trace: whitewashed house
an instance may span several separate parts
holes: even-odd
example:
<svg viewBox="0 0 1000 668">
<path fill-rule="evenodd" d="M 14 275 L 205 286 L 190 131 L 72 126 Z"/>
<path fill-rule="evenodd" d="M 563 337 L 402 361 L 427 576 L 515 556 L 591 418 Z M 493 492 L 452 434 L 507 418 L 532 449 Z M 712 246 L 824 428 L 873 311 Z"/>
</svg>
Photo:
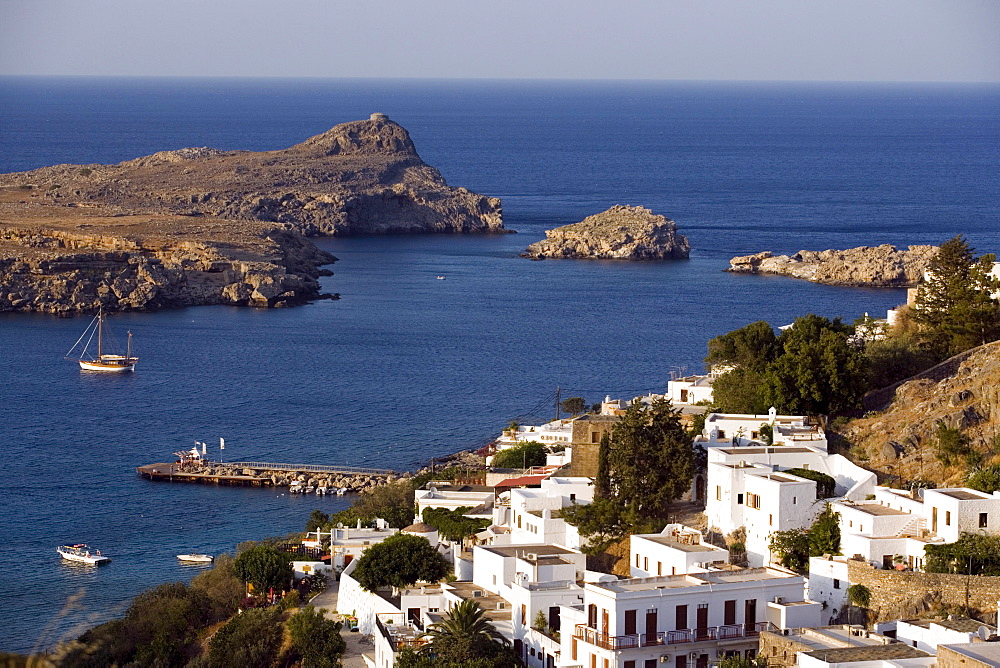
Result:
<svg viewBox="0 0 1000 668">
<path fill-rule="evenodd" d="M 782 628 L 778 624 L 808 626 L 819 624 L 820 604 L 804 600 L 804 578 L 780 569 L 759 568 L 713 571 L 704 573 L 620 580 L 585 584 L 583 604 L 562 606 L 561 666 L 585 668 L 641 668 L 665 664 L 675 668 L 704 668 L 729 654 L 756 655 L 758 634 L 768 628 Z"/>
<path fill-rule="evenodd" d="M 700 402 L 712 402 L 714 398 L 713 391 L 713 383 L 716 375 L 692 375 L 668 381 L 666 396 L 674 406 L 696 404 Z"/>
<path fill-rule="evenodd" d="M 710 567 L 728 563 L 729 557 L 728 550 L 704 542 L 700 531 L 678 524 L 668 524 L 660 534 L 635 534 L 630 537 L 630 576 L 636 578 L 706 572 Z"/>
<path fill-rule="evenodd" d="M 773 406 L 767 415 L 729 414 L 711 413 L 706 417 L 703 433 L 695 439 L 695 444 L 706 448 L 743 446 L 748 445 L 767 445 L 761 430 L 762 426 L 770 426 L 772 433 L 772 445 L 808 447 L 826 451 L 828 446 L 824 427 L 818 419 L 805 416 L 778 416 Z"/>
</svg>

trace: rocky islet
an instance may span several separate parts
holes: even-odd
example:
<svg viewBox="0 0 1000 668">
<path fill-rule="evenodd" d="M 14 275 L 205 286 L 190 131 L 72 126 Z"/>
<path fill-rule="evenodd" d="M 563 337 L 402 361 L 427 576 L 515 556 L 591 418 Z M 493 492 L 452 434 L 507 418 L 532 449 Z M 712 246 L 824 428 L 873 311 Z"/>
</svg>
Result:
<svg viewBox="0 0 1000 668">
<path fill-rule="evenodd" d="M 521 256 L 533 259 L 557 258 L 566 259 L 666 260 L 688 258 L 691 248 L 686 237 L 677 233 L 677 226 L 675 222 L 644 207 L 616 205 L 603 212 L 587 217 L 581 222 L 545 231 L 546 239 L 529 245 Z"/>
<path fill-rule="evenodd" d="M 905 249 L 899 249 L 891 245 L 886 244 L 878 246 L 865 246 L 844 250 L 811 251 L 803 250 L 793 255 L 775 255 L 769 251 L 733 258 L 727 271 L 734 273 L 767 274 L 792 277 L 829 285 L 876 287 L 912 287 L 917 285 L 938 250 L 936 246 L 922 245 L 912 245 Z"/>
</svg>

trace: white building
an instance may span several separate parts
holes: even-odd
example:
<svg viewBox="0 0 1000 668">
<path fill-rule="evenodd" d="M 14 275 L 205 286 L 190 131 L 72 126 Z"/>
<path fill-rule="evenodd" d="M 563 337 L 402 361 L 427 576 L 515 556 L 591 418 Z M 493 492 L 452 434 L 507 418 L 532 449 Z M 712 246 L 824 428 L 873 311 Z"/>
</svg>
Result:
<svg viewBox="0 0 1000 668">
<path fill-rule="evenodd" d="M 495 441 L 498 450 L 506 449 L 523 443 L 535 441 L 548 446 L 569 446 L 572 440 L 572 418 L 554 420 L 539 426 L 519 425 L 514 428 L 505 429 Z"/>
<path fill-rule="evenodd" d="M 370 546 L 381 542 L 387 538 L 398 533 L 399 529 L 391 528 L 384 520 L 376 519 L 376 528 L 339 526 L 328 531 L 319 531 L 309 532 L 302 542 L 306 547 L 320 547 L 329 544 L 331 559 L 331 568 L 338 573 L 365 551 Z"/>
<path fill-rule="evenodd" d="M 418 514 L 422 516 L 424 510 L 428 508 L 442 508 L 450 510 L 455 510 L 459 508 L 476 508 L 491 501 L 495 495 L 492 486 L 454 484 L 443 481 L 430 481 L 423 488 L 415 490 L 414 496 Z"/>
<path fill-rule="evenodd" d="M 581 543 L 579 533 L 575 526 L 566 523 L 561 517 L 561 510 L 574 504 L 587 504 L 593 501 L 593 484 L 590 478 L 562 477 L 548 477 L 541 480 L 539 488 L 513 488 L 499 493 L 493 509 L 493 526 L 487 540 L 493 545 L 516 544 L 556 544 L 578 549 Z M 507 527 L 507 532 L 498 533 L 494 527 Z"/>
<path fill-rule="evenodd" d="M 635 534 L 630 537 L 630 576 L 636 578 L 706 572 L 711 566 L 718 566 L 728 563 L 729 551 L 704 542 L 701 532 L 679 524 L 668 524 L 660 534 Z"/>
<path fill-rule="evenodd" d="M 695 439 L 695 443 L 706 448 L 752 445 L 766 445 L 761 428 L 769 425 L 772 432 L 772 445 L 799 446 L 827 450 L 827 439 L 822 424 L 818 419 L 805 416 L 779 416 L 773 407 L 767 415 L 727 414 L 711 413 L 706 417 L 703 434 Z"/>
<path fill-rule="evenodd" d="M 806 668 L 932 668 L 935 664 L 934 657 L 923 651 L 861 627 L 844 625 L 813 628 L 795 628 L 784 631 L 766 631 L 761 634 L 760 654 L 768 659 L 771 666 L 797 666 Z"/>
<path fill-rule="evenodd" d="M 772 562 L 768 544 L 772 532 L 809 527 L 826 503 L 826 499 L 817 499 L 816 482 L 787 472 L 791 469 L 806 469 L 828 475 L 834 479 L 836 498 L 863 499 L 875 490 L 876 475 L 854 464 L 841 455 L 830 455 L 823 448 L 785 446 L 714 447 L 708 450 L 706 514 L 709 526 L 727 535 L 742 527 L 746 532 L 745 545 L 750 566 L 762 566 Z"/>
<path fill-rule="evenodd" d="M 768 568 L 713 571 L 705 573 L 643 578 L 584 584 L 584 602 L 580 605 L 564 605 L 562 609 L 562 641 L 560 666 L 586 668 L 641 668 L 665 663 L 675 668 L 704 667 L 729 654 L 755 655 L 760 631 L 782 625 L 809 626 L 819 624 L 820 604 L 804 601 L 804 579 L 786 571 Z"/>
<path fill-rule="evenodd" d="M 674 406 L 696 404 L 700 402 L 712 402 L 714 398 L 713 389 L 714 375 L 692 375 L 668 381 L 666 396 Z"/>
</svg>

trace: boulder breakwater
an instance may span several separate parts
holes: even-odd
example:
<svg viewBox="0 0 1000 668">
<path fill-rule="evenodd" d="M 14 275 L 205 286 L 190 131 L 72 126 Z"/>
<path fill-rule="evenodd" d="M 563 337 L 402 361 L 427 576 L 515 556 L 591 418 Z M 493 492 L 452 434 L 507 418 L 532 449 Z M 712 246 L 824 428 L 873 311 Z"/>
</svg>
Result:
<svg viewBox="0 0 1000 668">
<path fill-rule="evenodd" d="M 141 477 L 156 481 L 184 482 L 237 486 L 287 487 L 291 493 L 341 494 L 349 492 L 359 492 L 387 484 L 409 475 L 385 469 L 338 466 L 252 462 L 238 462 L 226 463 L 202 460 L 192 461 L 157 463 L 137 467 L 136 471 Z"/>
</svg>

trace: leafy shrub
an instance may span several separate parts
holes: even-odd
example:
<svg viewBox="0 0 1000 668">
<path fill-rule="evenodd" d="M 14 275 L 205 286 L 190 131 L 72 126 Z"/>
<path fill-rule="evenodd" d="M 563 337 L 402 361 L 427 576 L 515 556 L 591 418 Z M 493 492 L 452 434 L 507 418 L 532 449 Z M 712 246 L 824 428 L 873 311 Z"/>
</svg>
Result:
<svg viewBox="0 0 1000 668">
<path fill-rule="evenodd" d="M 496 454 L 491 465 L 496 468 L 526 468 L 546 465 L 546 447 L 539 442 L 529 441 L 501 451 Z"/>
</svg>

